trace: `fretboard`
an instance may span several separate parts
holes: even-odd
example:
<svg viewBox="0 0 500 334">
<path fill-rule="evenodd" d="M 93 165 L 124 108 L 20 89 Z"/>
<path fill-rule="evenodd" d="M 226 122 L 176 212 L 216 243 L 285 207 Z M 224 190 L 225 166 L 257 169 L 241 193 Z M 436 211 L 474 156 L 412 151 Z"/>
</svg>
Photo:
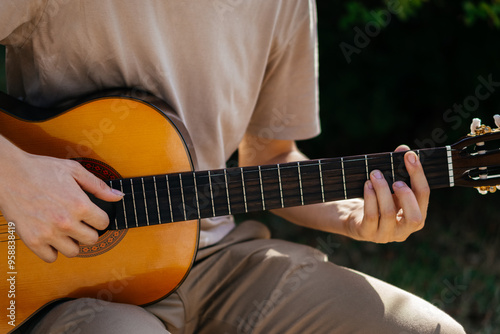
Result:
<svg viewBox="0 0 500 334">
<path fill-rule="evenodd" d="M 123 200 L 115 204 L 116 216 L 109 229 L 119 229 L 178 222 L 182 221 L 312 204 L 352 198 L 362 197 L 364 184 L 369 178 L 369 173 L 375 169 L 381 170 L 389 184 L 399 181 L 410 182 L 403 160 L 404 153 L 383 153 L 340 158 L 302 161 L 282 164 L 188 172 L 113 180 L 109 182 L 112 187 L 125 193 Z M 419 156 L 431 188 L 449 187 L 453 185 L 453 168 L 451 160 L 451 147 L 415 151 Z"/>
</svg>

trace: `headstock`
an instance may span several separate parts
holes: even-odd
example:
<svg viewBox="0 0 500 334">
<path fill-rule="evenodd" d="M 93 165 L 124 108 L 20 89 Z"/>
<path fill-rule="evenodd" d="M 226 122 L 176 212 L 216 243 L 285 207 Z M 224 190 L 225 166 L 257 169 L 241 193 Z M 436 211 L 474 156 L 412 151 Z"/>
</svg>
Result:
<svg viewBox="0 0 500 334">
<path fill-rule="evenodd" d="M 464 138 L 450 147 L 453 149 L 453 164 L 455 184 L 460 186 L 475 187 L 482 194 L 493 193 L 500 189 L 500 115 L 495 115 L 494 118 L 497 128 L 493 128 L 481 124 L 481 119 L 474 119 L 471 126 L 471 132 Z"/>
</svg>

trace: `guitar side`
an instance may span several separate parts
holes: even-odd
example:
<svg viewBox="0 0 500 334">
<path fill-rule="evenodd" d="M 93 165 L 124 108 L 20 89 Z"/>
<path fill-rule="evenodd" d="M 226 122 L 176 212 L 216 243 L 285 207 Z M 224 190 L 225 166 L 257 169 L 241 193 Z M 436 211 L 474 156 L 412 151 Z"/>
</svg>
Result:
<svg viewBox="0 0 500 334">
<path fill-rule="evenodd" d="M 88 297 L 139 305 L 149 304 L 166 296 L 182 283 L 192 264 L 197 248 L 199 232 L 199 221 L 194 220 L 184 222 L 106 232 L 95 245 L 88 245 L 85 249 L 98 249 L 71 259 L 60 255 L 55 263 L 49 264 L 42 261 L 29 250 L 21 240 L 16 240 L 15 253 L 15 269 L 11 270 L 2 265 L 4 273 L 15 272 L 15 298 L 1 297 L 0 307 L 5 310 L 10 306 L 11 300 L 15 302 L 15 328 L 7 323 L 11 320 L 6 316 L 0 323 L 0 332 L 5 333 L 14 330 L 39 309 L 56 299 Z M 0 111 L 0 133 L 22 149 L 30 153 L 61 158 L 83 158 L 87 161 L 98 161 L 96 170 L 108 165 L 123 178 L 188 171 L 193 169 L 190 153 L 189 138 L 185 132 L 180 134 L 178 121 L 174 125 L 175 114 L 168 118 L 153 105 L 137 99 L 112 95 L 95 98 L 48 119 L 39 121 L 28 121 Z M 0 215 L 0 255 L 6 264 L 8 252 L 6 220 Z M 2 279 L 1 292 L 7 292 L 12 287 L 9 281 Z"/>
</svg>

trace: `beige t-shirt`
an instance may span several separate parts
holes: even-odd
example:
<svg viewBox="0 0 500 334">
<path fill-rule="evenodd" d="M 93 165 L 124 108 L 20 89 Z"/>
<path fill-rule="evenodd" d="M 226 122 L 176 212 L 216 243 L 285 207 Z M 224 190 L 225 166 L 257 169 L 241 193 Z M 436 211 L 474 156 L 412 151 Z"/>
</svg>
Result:
<svg viewBox="0 0 500 334">
<path fill-rule="evenodd" d="M 131 87 L 148 91 L 166 101 L 176 110 L 191 136 L 196 152 L 199 170 L 221 168 L 236 149 L 245 132 L 267 138 L 294 140 L 309 138 L 319 134 L 317 76 L 317 47 L 315 5 L 313 0 L 142 0 L 0 0 L 0 43 L 7 46 L 7 76 L 9 93 L 34 105 L 48 107 L 65 100 L 108 88 Z M 202 220 L 201 247 L 217 242 L 234 226 L 232 217 Z"/>
</svg>

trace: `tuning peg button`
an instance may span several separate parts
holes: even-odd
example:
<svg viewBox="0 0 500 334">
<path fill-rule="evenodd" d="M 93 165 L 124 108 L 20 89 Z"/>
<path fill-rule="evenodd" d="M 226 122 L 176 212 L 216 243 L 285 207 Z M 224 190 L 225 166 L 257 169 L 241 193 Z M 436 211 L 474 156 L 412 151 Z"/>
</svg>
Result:
<svg viewBox="0 0 500 334">
<path fill-rule="evenodd" d="M 500 129 L 500 115 L 496 114 L 498 115 L 495 115 L 493 116 L 495 121 L 495 123 L 498 129 L 499 127 Z"/>
<path fill-rule="evenodd" d="M 481 119 L 477 118 L 474 118 L 472 121 L 470 129 L 471 131 L 471 135 L 473 135 L 473 136 L 477 134 L 476 132 L 479 127 L 480 129 L 481 123 Z"/>
<path fill-rule="evenodd" d="M 498 186 L 486 186 L 476 187 L 476 188 L 480 194 L 485 195 L 489 193 L 494 193 L 498 190 L 496 189 L 500 190 L 500 185 Z"/>
<path fill-rule="evenodd" d="M 482 186 L 480 187 L 478 187 L 476 188 L 481 195 L 485 195 L 488 194 L 488 187 Z"/>
</svg>

